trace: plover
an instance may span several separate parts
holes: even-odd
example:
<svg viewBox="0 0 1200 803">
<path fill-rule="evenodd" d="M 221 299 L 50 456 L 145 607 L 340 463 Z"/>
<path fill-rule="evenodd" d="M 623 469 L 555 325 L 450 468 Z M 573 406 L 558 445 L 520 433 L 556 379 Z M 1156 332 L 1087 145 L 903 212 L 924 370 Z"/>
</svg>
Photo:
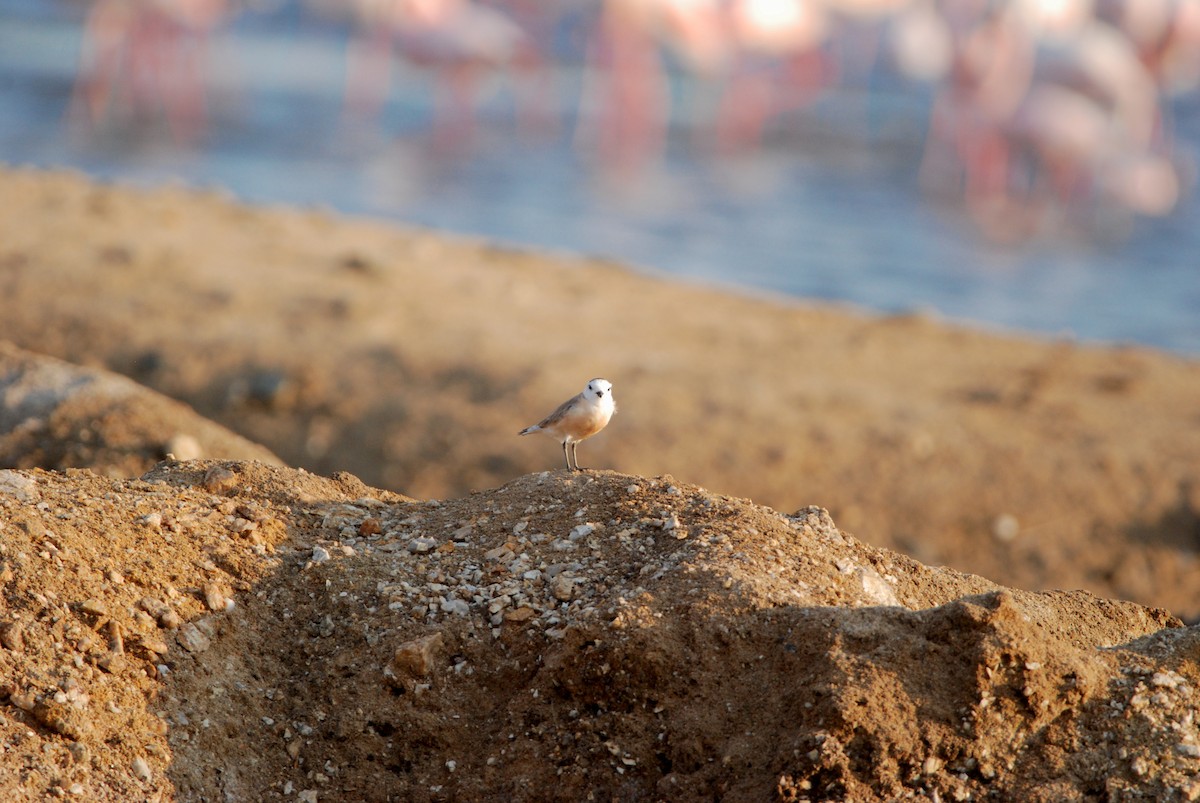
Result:
<svg viewBox="0 0 1200 803">
<path fill-rule="evenodd" d="M 567 470 L 581 470 L 576 453 L 578 443 L 596 434 L 605 427 L 617 409 L 612 394 L 612 384 L 604 378 L 593 378 L 582 392 L 563 403 L 552 413 L 537 424 L 523 429 L 518 435 L 525 435 L 537 432 L 544 432 L 558 440 L 562 445 Z"/>
</svg>

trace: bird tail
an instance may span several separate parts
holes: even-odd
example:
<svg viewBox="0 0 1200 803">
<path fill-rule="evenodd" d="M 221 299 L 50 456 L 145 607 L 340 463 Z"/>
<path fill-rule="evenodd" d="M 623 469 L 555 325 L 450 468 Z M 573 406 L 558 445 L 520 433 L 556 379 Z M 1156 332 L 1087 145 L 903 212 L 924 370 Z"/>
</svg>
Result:
<svg viewBox="0 0 1200 803">
<path fill-rule="evenodd" d="M 525 435 L 540 431 L 540 426 L 534 425 L 521 430 L 518 434 L 522 436 Z"/>
</svg>

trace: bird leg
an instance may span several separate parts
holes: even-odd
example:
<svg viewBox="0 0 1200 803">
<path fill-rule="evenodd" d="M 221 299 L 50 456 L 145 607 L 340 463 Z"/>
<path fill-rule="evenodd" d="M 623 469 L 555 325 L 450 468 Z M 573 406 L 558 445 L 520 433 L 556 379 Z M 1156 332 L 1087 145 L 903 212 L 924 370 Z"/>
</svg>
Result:
<svg viewBox="0 0 1200 803">
<path fill-rule="evenodd" d="M 576 441 L 571 443 L 571 453 L 574 458 L 575 468 L 576 471 L 580 471 L 584 470 L 579 466 L 577 452 L 578 441 Z"/>
</svg>

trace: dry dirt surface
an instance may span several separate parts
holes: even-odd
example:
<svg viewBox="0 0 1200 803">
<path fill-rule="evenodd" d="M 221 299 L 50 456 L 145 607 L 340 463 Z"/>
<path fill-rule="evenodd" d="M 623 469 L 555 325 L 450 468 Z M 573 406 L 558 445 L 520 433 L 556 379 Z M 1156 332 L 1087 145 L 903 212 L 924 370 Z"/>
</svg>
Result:
<svg viewBox="0 0 1200 803">
<path fill-rule="evenodd" d="M 165 461 L 141 479 L 114 479 L 83 471 L 0 471 L 0 793 L 4 800 L 199 801 L 896 800 L 1193 800 L 1200 798 L 1199 627 L 1185 627 L 1164 611 L 1075 592 L 1023 592 L 866 545 L 843 533 L 819 507 L 783 513 L 677 481 L 603 471 L 534 473 L 462 498 L 423 502 L 370 488 L 346 473 L 330 478 L 253 462 Z"/>
<path fill-rule="evenodd" d="M 1024 589 L 1078 588 L 1168 609 L 1190 621 L 1200 616 L 1200 405 L 1200 364 L 1144 349 L 1094 347 L 973 331 L 919 315 L 881 317 L 670 282 L 595 260 L 543 256 L 315 211 L 250 208 L 217 193 L 172 189 L 138 190 L 98 184 L 78 175 L 0 167 L 0 337 L 39 353 L 124 374 L 319 475 L 349 470 L 369 484 L 424 498 L 456 497 L 559 465 L 560 451 L 550 440 L 514 436 L 597 375 L 613 380 L 620 411 L 606 431 L 580 448 L 583 464 L 647 476 L 666 474 L 787 511 L 816 503 L 863 541 Z"/>
</svg>

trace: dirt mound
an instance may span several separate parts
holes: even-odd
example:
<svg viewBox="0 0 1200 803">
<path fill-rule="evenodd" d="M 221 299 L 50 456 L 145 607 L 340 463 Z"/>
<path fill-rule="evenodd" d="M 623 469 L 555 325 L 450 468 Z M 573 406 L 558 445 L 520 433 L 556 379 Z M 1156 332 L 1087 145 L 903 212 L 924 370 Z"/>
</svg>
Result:
<svg viewBox="0 0 1200 803">
<path fill-rule="evenodd" d="M 99 369 L 87 369 L 20 349 L 0 340 L 0 467 L 60 469 L 86 467 L 109 476 L 138 477 L 169 454 L 186 460 L 202 457 L 254 460 L 277 464 L 281 461 L 268 450 L 204 418 L 180 402 L 169 399 L 122 376 Z"/>
<path fill-rule="evenodd" d="M 0 471 L 4 622 L 0 632 L 0 676 L 7 705 L 0 720 L 0 786 L 6 800 L 42 800 L 53 793 L 87 799 L 272 800 L 885 800 L 915 793 L 952 799 L 1194 799 L 1200 795 L 1200 733 L 1196 732 L 1199 632 L 1158 611 L 1084 594 L 1022 592 L 861 544 L 814 507 L 788 515 L 673 480 L 603 472 L 534 474 L 460 499 L 420 502 L 369 488 L 347 474 L 330 479 L 259 463 L 166 462 L 140 480 L 110 480 L 88 472 Z"/>
<path fill-rule="evenodd" d="M 1080 588 L 1200 617 L 1200 489 L 1199 364 L 1143 349 L 1091 347 L 975 332 L 920 316 L 872 317 L 845 310 L 742 296 L 642 276 L 601 261 L 554 258 L 309 211 L 253 209 L 215 193 L 120 189 L 68 174 L 0 169 L 0 313 L 7 337 L 28 349 L 124 373 L 316 473 L 352 472 L 373 485 L 433 498 L 458 496 L 559 464 L 553 443 L 513 436 L 596 375 L 613 380 L 620 411 L 605 433 L 583 445 L 584 464 L 649 476 L 665 474 L 788 510 L 818 502 L 856 536 L 933 564 L 951 565 L 1021 589 Z"/>
</svg>

